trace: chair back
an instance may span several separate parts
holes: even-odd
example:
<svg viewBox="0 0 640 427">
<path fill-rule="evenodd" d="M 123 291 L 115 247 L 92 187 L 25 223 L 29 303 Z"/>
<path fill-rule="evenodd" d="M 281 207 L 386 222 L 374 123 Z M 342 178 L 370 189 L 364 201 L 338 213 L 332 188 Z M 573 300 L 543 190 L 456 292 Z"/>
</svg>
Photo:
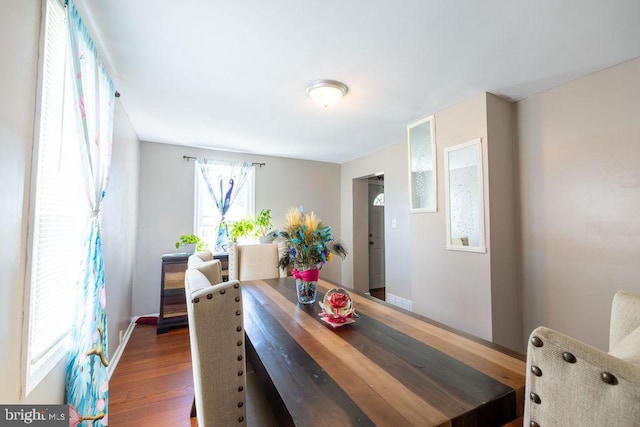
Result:
<svg viewBox="0 0 640 427">
<path fill-rule="evenodd" d="M 610 330 L 610 348 L 608 353 L 562 333 L 546 327 L 538 327 L 531 334 L 527 350 L 527 360 L 524 420 L 524 426 L 638 426 L 640 419 L 640 296 L 618 291 L 613 300 Z"/>
<path fill-rule="evenodd" d="M 202 252 L 197 252 L 189 256 L 188 261 L 188 268 L 190 268 L 199 264 L 204 263 L 202 262 L 213 260 L 213 253 L 210 251 L 200 251 Z"/>
<path fill-rule="evenodd" d="M 223 281 L 222 276 L 222 270 L 221 261 L 217 259 L 214 260 L 204 261 L 189 268 L 197 270 L 204 274 L 211 286 L 221 283 Z"/>
<path fill-rule="evenodd" d="M 286 277 L 286 272 L 278 268 L 278 261 L 283 249 L 276 243 L 269 244 L 248 244 L 244 245 L 232 244 L 229 250 L 229 280 L 249 280 L 270 279 L 282 277 Z"/>
<path fill-rule="evenodd" d="M 625 291 L 618 291 L 613 298 L 610 326 L 610 338 L 609 347 L 610 351 L 614 349 L 618 344 L 622 340 L 635 330 L 640 327 L 640 295 L 636 295 Z"/>
<path fill-rule="evenodd" d="M 232 281 L 212 285 L 200 267 L 187 269 L 185 276 L 185 287 L 187 306 L 197 420 L 200 427 L 240 425 L 246 425 L 246 372 L 242 293 L 239 281 Z M 218 260 L 208 262 L 213 270 L 220 264 Z"/>
</svg>

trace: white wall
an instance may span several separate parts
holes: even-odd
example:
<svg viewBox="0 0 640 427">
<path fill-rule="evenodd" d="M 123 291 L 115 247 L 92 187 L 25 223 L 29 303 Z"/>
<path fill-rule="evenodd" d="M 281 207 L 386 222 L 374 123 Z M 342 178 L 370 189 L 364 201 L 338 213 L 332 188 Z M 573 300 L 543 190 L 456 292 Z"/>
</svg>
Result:
<svg viewBox="0 0 640 427">
<path fill-rule="evenodd" d="M 106 293 L 107 298 L 109 345 L 109 357 L 113 355 L 120 343 L 119 339 L 120 331 L 125 331 L 131 321 L 132 311 L 133 278 L 135 262 L 135 254 L 138 212 L 138 188 L 139 142 L 126 113 L 119 101 L 116 101 L 114 120 L 112 162 L 109 183 L 103 204 L 102 223 Z"/>
<path fill-rule="evenodd" d="M 2 101 L 0 105 L 0 198 L 0 215 L 2 222 L 0 229 L 0 269 L 2 276 L 0 287 L 0 346 L 4 360 L 0 365 L 0 403 L 11 403 L 19 401 L 22 333 L 22 318 L 27 246 L 27 234 L 29 199 L 38 59 L 41 6 L 39 0 L 26 0 L 18 2 L 5 2 L 0 13 L 0 50 L 4 62 L 0 70 L 0 84 L 2 88 Z M 46 386 L 35 391 L 33 395 L 58 401 L 61 397 L 64 383 L 53 390 Z"/>
<path fill-rule="evenodd" d="M 521 217 L 521 237 L 524 335 L 528 335 L 538 324 L 552 327 L 602 349 L 607 349 L 610 310 L 613 293 L 622 289 L 640 294 L 640 58 L 594 74 L 519 102 L 517 107 L 519 150 L 518 165 L 520 172 L 519 194 Z"/>
<path fill-rule="evenodd" d="M 0 185 L 0 215 L 4 224 L 0 228 L 0 237 L 4 243 L 0 248 L 0 269 L 2 276 L 0 287 L 0 345 L 4 362 L 0 366 L 0 402 L 5 404 L 18 403 L 63 403 L 65 362 L 61 361 L 55 368 L 26 399 L 20 401 L 21 369 L 22 323 L 26 265 L 29 248 L 27 236 L 36 96 L 41 8 L 41 0 L 22 0 L 4 3 L 0 15 L 0 51 L 3 57 L 3 65 L 0 69 L 0 83 L 2 87 L 2 101 L 0 105 Z M 137 142 L 119 105 L 116 110 L 112 179 L 108 189 L 103 212 L 106 284 L 109 308 L 109 328 L 117 328 L 127 322 L 131 315 L 127 308 L 131 306 L 131 273 L 134 261 L 130 247 L 135 229 L 135 194 L 137 186 Z M 122 257 L 118 256 L 120 243 L 127 246 Z M 109 340 L 111 354 L 116 350 L 112 335 Z"/>
<path fill-rule="evenodd" d="M 270 207 L 275 228 L 281 226 L 286 212 L 291 207 L 303 205 L 306 211 L 315 211 L 324 222 L 332 227 L 336 237 L 341 237 L 340 216 L 340 166 L 336 164 L 225 152 L 164 144 L 142 142 L 140 153 L 140 178 L 137 262 L 134 285 L 134 313 L 139 315 L 159 312 L 161 254 L 175 252 L 175 243 L 180 235 L 193 232 L 195 162 L 182 159 L 183 155 L 229 160 L 265 162 L 266 166 L 256 169 L 256 211 Z M 321 277 L 340 284 L 341 278 L 341 260 L 337 257 L 322 269 Z"/>
</svg>

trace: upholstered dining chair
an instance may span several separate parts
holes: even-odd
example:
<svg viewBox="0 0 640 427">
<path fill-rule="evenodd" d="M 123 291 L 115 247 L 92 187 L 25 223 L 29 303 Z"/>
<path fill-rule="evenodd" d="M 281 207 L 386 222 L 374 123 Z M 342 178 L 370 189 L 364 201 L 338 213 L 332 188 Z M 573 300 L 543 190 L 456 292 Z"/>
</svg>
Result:
<svg viewBox="0 0 640 427">
<path fill-rule="evenodd" d="M 640 426 L 640 296 L 621 291 L 614 296 L 611 315 L 609 352 L 602 351 L 561 333 L 545 327 L 535 328 L 530 337 L 527 353 L 527 369 L 524 426 L 538 427 L 555 426 L 610 426 L 623 427 Z"/>
<path fill-rule="evenodd" d="M 185 271 L 185 282 L 195 399 L 195 410 L 199 427 L 244 425 L 271 426 L 277 425 L 253 372 L 247 373 L 241 285 L 237 280 L 220 283 L 212 283 L 208 277 L 218 277 L 220 261 L 207 261 Z"/>
<path fill-rule="evenodd" d="M 286 277 L 287 273 L 278 267 L 278 261 L 282 253 L 286 249 L 283 245 L 275 243 L 269 244 L 232 244 L 229 249 L 229 280 L 246 280 L 269 279 L 282 277 Z"/>
<path fill-rule="evenodd" d="M 195 261 L 191 264 L 191 257 L 196 257 L 195 253 L 189 258 L 188 263 L 188 269 L 195 269 L 201 272 L 206 277 L 210 284 L 217 284 L 222 282 L 222 266 L 220 260 L 216 259 L 212 259 L 204 261 Z"/>
<path fill-rule="evenodd" d="M 201 252 L 196 252 L 188 257 L 188 268 L 194 267 L 195 266 L 204 262 L 213 260 L 213 253 L 210 251 L 199 251 Z"/>
</svg>

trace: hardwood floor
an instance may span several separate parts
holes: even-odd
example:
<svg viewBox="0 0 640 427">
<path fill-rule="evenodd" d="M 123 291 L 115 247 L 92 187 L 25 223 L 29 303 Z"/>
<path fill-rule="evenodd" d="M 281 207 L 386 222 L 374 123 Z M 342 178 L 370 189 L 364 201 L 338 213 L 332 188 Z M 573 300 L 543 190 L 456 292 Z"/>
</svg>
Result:
<svg viewBox="0 0 640 427">
<path fill-rule="evenodd" d="M 188 328 L 175 328 L 166 334 L 157 335 L 155 325 L 136 325 L 126 348 L 110 381 L 109 422 L 110 427 L 150 426 L 190 427 L 197 426 L 196 418 L 190 419 L 190 411 L 194 396 Z"/>
<path fill-rule="evenodd" d="M 370 289 L 370 295 L 381 300 L 386 301 L 386 288 L 382 288 Z"/>
</svg>

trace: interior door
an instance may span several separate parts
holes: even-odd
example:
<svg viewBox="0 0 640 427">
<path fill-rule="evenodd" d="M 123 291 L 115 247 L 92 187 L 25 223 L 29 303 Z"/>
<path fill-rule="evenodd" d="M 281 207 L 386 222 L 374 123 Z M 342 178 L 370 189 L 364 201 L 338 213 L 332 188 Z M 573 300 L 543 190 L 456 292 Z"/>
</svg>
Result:
<svg viewBox="0 0 640 427">
<path fill-rule="evenodd" d="M 384 230 L 384 181 L 381 179 L 369 180 L 368 190 L 369 242 L 369 289 L 376 289 L 385 287 L 385 253 Z"/>
</svg>

